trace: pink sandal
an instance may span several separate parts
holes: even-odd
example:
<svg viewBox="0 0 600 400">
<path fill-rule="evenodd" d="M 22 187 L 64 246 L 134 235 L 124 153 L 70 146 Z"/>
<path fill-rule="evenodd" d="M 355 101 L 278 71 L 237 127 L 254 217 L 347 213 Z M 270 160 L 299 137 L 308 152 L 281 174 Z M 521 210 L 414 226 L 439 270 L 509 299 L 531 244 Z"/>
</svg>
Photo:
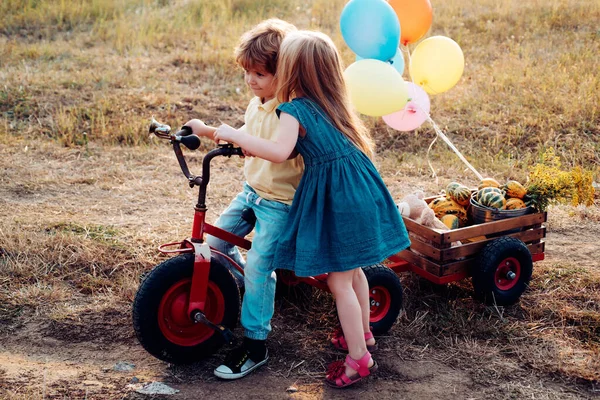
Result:
<svg viewBox="0 0 600 400">
<path fill-rule="evenodd" d="M 367 351 L 361 359 L 357 360 L 352 359 L 349 355 L 346 357 L 345 361 L 337 361 L 331 364 L 330 364 L 326 378 L 326 383 L 331 386 L 337 388 L 343 388 L 351 385 L 359 381 L 368 376 L 372 373 L 376 372 L 378 367 L 375 361 L 371 367 L 368 367 L 369 360 L 371 359 L 371 354 Z M 351 376 L 347 376 L 345 372 L 346 365 L 358 372 Z"/>
<path fill-rule="evenodd" d="M 331 344 L 336 348 L 342 350 L 348 350 L 348 346 L 344 336 L 342 328 L 338 328 L 335 332 L 331 340 Z M 365 342 L 366 341 L 374 337 L 371 331 L 364 333 Z M 377 344 L 372 345 L 367 345 L 367 351 L 372 352 L 377 350 Z"/>
</svg>

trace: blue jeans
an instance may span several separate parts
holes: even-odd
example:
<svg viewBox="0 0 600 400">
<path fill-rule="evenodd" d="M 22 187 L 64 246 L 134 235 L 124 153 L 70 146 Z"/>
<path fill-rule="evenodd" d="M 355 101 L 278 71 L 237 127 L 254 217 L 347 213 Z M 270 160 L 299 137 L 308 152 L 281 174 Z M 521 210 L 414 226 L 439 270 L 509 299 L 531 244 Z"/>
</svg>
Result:
<svg viewBox="0 0 600 400">
<path fill-rule="evenodd" d="M 216 226 L 239 236 L 244 237 L 254 229 L 255 231 L 251 249 L 247 252 L 247 260 L 245 261 L 237 248 L 229 243 L 207 234 L 207 242 L 210 246 L 227 255 L 244 268 L 244 281 L 245 291 L 242 303 L 241 323 L 244 328 L 246 337 L 257 340 L 265 340 L 271 330 L 270 322 L 274 312 L 274 302 L 276 282 L 275 266 L 273 264 L 274 255 L 279 236 L 285 229 L 290 206 L 284 203 L 266 200 L 260 197 L 246 182 L 243 189 L 220 216 L 216 222 Z M 242 218 L 242 212 L 248 208 L 254 211 L 256 218 L 255 226 Z M 241 278 L 240 273 L 233 267 L 229 267 L 237 278 Z"/>
</svg>

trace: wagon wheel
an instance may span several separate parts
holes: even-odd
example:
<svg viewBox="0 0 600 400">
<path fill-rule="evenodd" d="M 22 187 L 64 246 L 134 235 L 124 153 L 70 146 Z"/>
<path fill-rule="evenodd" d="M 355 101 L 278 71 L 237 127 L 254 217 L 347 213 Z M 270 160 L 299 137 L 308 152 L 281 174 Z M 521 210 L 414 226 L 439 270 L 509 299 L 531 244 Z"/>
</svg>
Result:
<svg viewBox="0 0 600 400">
<path fill-rule="evenodd" d="M 402 287 L 399 279 L 395 272 L 380 264 L 362 268 L 365 274 L 369 285 L 370 311 L 370 323 L 371 329 L 374 334 L 383 334 L 390 330 L 395 322 L 399 314 L 402 307 L 403 298 Z"/>
<path fill-rule="evenodd" d="M 526 289 L 531 278 L 533 266 L 532 258 L 528 248 L 521 240 L 506 236 L 492 241 L 483 248 L 479 255 L 472 274 L 475 297 L 490 305 L 495 304 L 503 306 L 514 304 Z"/>
</svg>

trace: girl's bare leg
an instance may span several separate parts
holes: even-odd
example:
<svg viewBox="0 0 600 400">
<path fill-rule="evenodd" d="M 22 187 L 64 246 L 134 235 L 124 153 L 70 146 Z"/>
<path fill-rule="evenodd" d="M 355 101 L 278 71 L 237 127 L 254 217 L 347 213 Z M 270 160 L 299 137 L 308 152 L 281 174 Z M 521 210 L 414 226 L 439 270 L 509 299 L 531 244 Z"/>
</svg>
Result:
<svg viewBox="0 0 600 400">
<path fill-rule="evenodd" d="M 328 278 L 328 284 L 331 291 L 335 298 L 338 315 L 347 344 L 350 357 L 357 360 L 363 357 L 367 351 L 364 337 L 363 320 L 361 306 L 353 288 L 353 278 L 356 270 L 329 273 Z M 346 375 L 351 376 L 357 372 L 346 365 Z M 369 362 L 369 367 L 373 365 L 372 358 Z"/>
<path fill-rule="evenodd" d="M 364 273 L 360 267 L 354 270 L 352 285 L 354 292 L 355 292 L 360 305 L 362 316 L 363 333 L 368 333 L 370 330 L 370 324 L 369 320 L 370 316 L 370 303 L 368 282 Z M 366 341 L 366 345 L 374 345 L 376 341 L 372 338 Z"/>
</svg>

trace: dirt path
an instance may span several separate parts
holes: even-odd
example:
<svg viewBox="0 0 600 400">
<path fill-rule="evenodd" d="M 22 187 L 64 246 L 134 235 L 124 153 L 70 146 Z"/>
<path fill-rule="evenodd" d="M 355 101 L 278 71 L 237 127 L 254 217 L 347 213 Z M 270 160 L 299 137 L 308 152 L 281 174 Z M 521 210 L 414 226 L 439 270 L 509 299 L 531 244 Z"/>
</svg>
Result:
<svg viewBox="0 0 600 400">
<path fill-rule="evenodd" d="M 109 289 L 87 292 L 66 278 L 63 284 L 52 280 L 52 288 L 44 292 L 44 282 L 18 268 L 18 257 L 11 255 L 13 264 L 0 264 L 15 269 L 19 286 L 0 276 L 5 296 L 13 302 L 5 306 L 0 323 L 0 398 L 14 399 L 47 398 L 124 399 L 163 398 L 135 393 L 141 385 L 158 380 L 179 391 L 172 399 L 202 399 L 212 397 L 227 399 L 341 399 L 352 398 L 375 399 L 584 399 L 600 397 L 594 356 L 600 330 L 584 345 L 563 346 L 576 340 L 563 331 L 549 338 L 546 333 L 558 328 L 550 315 L 532 321 L 533 309 L 544 304 L 538 299 L 547 295 L 549 272 L 583 270 L 597 288 L 600 225 L 597 212 L 557 208 L 549 215 L 546 260 L 536 264 L 532 289 L 522 297 L 522 304 L 505 310 L 489 310 L 471 301 L 469 283 L 436 290 L 410 276 L 403 277 L 407 311 L 386 337 L 379 338 L 379 374 L 366 382 L 341 392 L 323 387 L 324 363 L 338 356 L 325 345 L 332 320 L 331 302 L 310 305 L 307 312 L 287 303 L 278 304 L 270 343 L 271 359 L 267 367 L 240 381 L 224 382 L 212 377 L 212 370 L 224 355 L 224 350 L 204 361 L 185 367 L 168 365 L 151 357 L 136 343 L 130 323 L 130 301 L 136 282 L 124 272 L 114 274 L 130 284 L 120 291 L 106 283 Z M 133 248 L 127 257 L 137 254 L 148 263 L 156 261 L 147 246 L 185 235 L 192 219 L 189 210 L 194 194 L 184 187 L 168 149 L 92 149 L 91 155 L 47 145 L 25 152 L 23 146 L 2 148 L 0 199 L 3 243 L 41 239 L 55 223 L 69 221 L 88 226 L 107 226 L 119 228 L 119 238 L 130 245 L 141 242 L 145 250 Z M 214 171 L 221 176 L 213 181 L 214 216 L 224 207 L 239 185 L 239 164 L 217 163 Z M 385 173 L 386 182 L 394 195 L 420 187 L 433 194 L 435 184 L 421 185 L 422 177 L 401 177 Z M 117 363 L 134 364 L 131 371 L 115 371 Z M 592 298 L 588 310 L 597 316 L 599 305 Z M 61 293 L 62 284 L 77 291 Z M 19 258 L 34 257 L 24 249 Z M 578 360 L 587 365 L 576 370 Z M 10 304 L 19 305 L 12 315 Z"/>
<path fill-rule="evenodd" d="M 592 394 L 574 386 L 562 384 L 522 369 L 508 360 L 502 361 L 521 373 L 511 378 L 482 377 L 471 371 L 462 369 L 450 359 L 439 361 L 440 355 L 424 348 L 419 359 L 407 359 L 391 348 L 384 350 L 378 357 L 383 373 L 361 385 L 341 391 L 324 387 L 319 376 L 297 373 L 291 368 L 302 360 L 292 360 L 289 369 L 279 369 L 281 362 L 276 362 L 245 379 L 233 382 L 222 382 L 211 376 L 210 371 L 220 358 L 214 357 L 189 367 L 173 367 L 151 358 L 136 344 L 99 345 L 92 343 L 73 343 L 26 336 L 22 327 L 16 337 L 4 343 L 0 352 L 0 367 L 3 372 L 0 379 L 0 388 L 4 389 L 5 398 L 36 398 L 141 399 L 158 397 L 139 394 L 133 391 L 141 386 L 131 383 L 160 381 L 179 391 L 176 395 L 164 397 L 178 399 L 202 399 L 211 396 L 224 399 L 320 399 L 324 398 L 341 399 L 353 398 L 378 399 L 448 399 L 521 398 L 526 395 L 549 399 L 576 399 L 593 398 Z M 120 372 L 114 370 L 116 363 L 125 362 L 136 365 L 132 371 Z"/>
</svg>

